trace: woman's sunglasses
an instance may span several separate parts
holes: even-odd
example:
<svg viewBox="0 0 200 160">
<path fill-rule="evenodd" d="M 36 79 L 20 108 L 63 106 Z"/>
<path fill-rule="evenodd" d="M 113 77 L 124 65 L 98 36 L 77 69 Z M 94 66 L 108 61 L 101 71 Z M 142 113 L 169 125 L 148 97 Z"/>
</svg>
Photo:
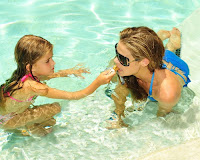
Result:
<svg viewBox="0 0 200 160">
<path fill-rule="evenodd" d="M 130 58 L 125 57 L 119 53 L 118 54 L 117 48 L 117 44 L 119 43 L 116 43 L 115 46 L 116 57 L 117 57 L 120 63 L 124 66 L 129 66 L 131 62 L 137 61 L 140 59 L 136 59 L 130 62 L 129 59 Z"/>
</svg>

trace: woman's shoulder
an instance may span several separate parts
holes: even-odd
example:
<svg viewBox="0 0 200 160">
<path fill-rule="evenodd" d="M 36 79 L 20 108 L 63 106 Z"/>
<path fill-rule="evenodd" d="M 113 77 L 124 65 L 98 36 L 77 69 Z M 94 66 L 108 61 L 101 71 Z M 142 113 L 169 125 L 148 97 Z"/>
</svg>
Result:
<svg viewBox="0 0 200 160">
<path fill-rule="evenodd" d="M 171 103 L 170 102 L 176 101 L 178 100 L 176 99 L 180 97 L 182 88 L 180 83 L 177 77 L 173 75 L 167 74 L 169 75 L 165 75 L 167 76 L 165 77 L 160 86 L 159 93 L 158 93 L 159 95 L 159 99 L 162 101 L 167 102 Z"/>
</svg>

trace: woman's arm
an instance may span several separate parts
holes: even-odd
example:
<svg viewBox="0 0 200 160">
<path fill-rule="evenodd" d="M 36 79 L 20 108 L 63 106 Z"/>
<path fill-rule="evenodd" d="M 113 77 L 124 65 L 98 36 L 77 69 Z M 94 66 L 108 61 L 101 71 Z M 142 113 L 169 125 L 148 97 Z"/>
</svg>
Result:
<svg viewBox="0 0 200 160">
<path fill-rule="evenodd" d="M 126 98 L 130 92 L 128 88 L 127 89 L 126 85 L 122 85 L 121 82 L 118 82 L 118 84 L 115 89 L 113 94 L 111 96 L 114 101 L 116 107 L 115 112 L 118 116 L 121 121 L 121 116 L 125 117 L 124 113 L 125 107 L 125 103 L 127 100 Z"/>
<path fill-rule="evenodd" d="M 115 74 L 116 72 L 112 71 L 114 72 L 108 73 L 111 71 L 109 70 L 101 73 L 89 86 L 82 90 L 74 92 L 69 92 L 48 87 L 47 85 L 36 82 L 36 83 L 31 85 L 31 88 L 35 94 L 42 96 L 48 97 L 49 98 L 62 99 L 75 100 L 83 98 L 91 94 L 100 86 L 104 84 L 109 83 L 112 78 Z"/>
<path fill-rule="evenodd" d="M 166 95 L 162 97 L 160 97 L 162 98 L 158 100 L 158 108 L 159 106 L 157 113 L 157 117 L 163 117 L 169 113 L 170 113 L 172 109 L 178 102 L 181 96 L 181 93 L 177 94 L 172 94 Z"/>
</svg>

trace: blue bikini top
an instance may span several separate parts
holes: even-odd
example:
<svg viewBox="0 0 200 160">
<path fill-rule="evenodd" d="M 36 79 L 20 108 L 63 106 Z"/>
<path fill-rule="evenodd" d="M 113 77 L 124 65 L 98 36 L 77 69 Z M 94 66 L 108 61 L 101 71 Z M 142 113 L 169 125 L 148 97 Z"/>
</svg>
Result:
<svg viewBox="0 0 200 160">
<path fill-rule="evenodd" d="M 168 64 L 169 62 L 173 65 L 172 68 L 167 68 L 167 66 L 168 65 L 164 64 L 162 66 L 163 69 L 167 69 L 171 71 L 177 75 L 178 75 L 183 79 L 185 83 L 183 87 L 187 87 L 187 84 L 192 81 L 188 78 L 189 74 L 189 68 L 186 62 L 184 61 L 172 52 L 168 50 L 165 50 L 165 54 L 163 58 L 163 60 L 165 60 Z M 152 91 L 154 76 L 154 71 L 153 73 L 150 86 L 149 90 L 149 94 L 148 98 L 152 101 L 156 101 L 152 96 Z M 177 69 L 181 69 L 179 70 L 183 71 L 184 75 L 185 75 L 186 79 L 180 74 L 177 71 Z"/>
</svg>

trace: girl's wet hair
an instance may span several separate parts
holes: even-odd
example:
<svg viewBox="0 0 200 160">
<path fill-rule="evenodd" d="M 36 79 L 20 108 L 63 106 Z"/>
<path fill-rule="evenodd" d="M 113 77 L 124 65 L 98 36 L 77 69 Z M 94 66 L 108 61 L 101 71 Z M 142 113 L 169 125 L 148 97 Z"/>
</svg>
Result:
<svg viewBox="0 0 200 160">
<path fill-rule="evenodd" d="M 141 59 L 147 58 L 149 61 L 148 68 L 150 72 L 154 72 L 155 69 L 160 69 L 162 66 L 162 61 L 164 54 L 165 49 L 162 41 L 155 32 L 151 29 L 147 27 L 139 27 L 127 28 L 120 32 L 120 41 L 124 44 L 126 45 L 127 49 L 131 52 L 132 56 L 136 59 L 143 60 Z M 130 90 L 132 94 L 132 97 L 136 100 L 146 100 L 146 99 L 148 95 L 143 88 L 139 86 L 138 82 L 136 77 L 132 75 L 133 76 L 126 76 L 124 77 L 126 84 Z"/>
<path fill-rule="evenodd" d="M 20 89 L 22 88 L 22 84 L 20 82 L 21 78 L 28 73 L 26 67 L 29 63 L 29 68 L 30 72 L 35 79 L 37 78 L 33 76 L 32 71 L 32 65 L 35 63 L 43 56 L 47 53 L 52 52 L 53 48 L 53 45 L 48 41 L 41 37 L 32 35 L 25 35 L 17 42 L 14 53 L 15 57 L 15 60 L 17 64 L 17 68 L 13 73 L 11 77 L 3 84 L 1 85 L 0 92 L 0 105 L 3 104 L 4 98 L 6 96 L 5 93 L 10 92 L 10 95 L 12 95 L 15 91 Z"/>
</svg>

